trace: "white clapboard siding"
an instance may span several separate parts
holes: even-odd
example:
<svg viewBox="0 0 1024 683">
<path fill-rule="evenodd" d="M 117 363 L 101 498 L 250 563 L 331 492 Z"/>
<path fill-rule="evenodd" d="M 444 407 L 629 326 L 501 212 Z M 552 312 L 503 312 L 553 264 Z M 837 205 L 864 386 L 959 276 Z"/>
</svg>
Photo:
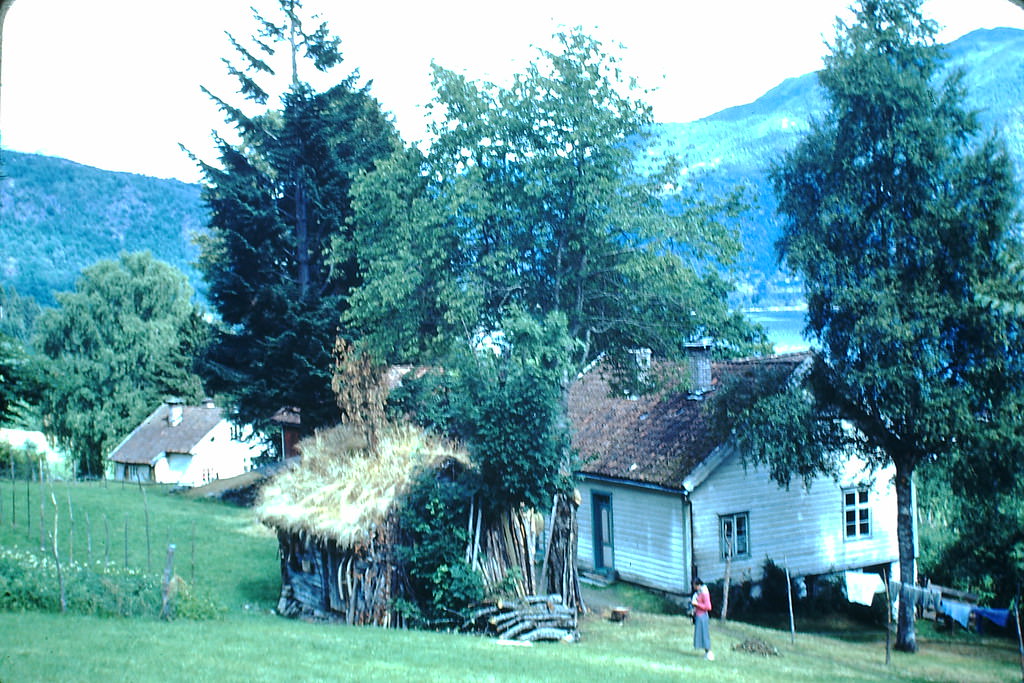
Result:
<svg viewBox="0 0 1024 683">
<path fill-rule="evenodd" d="M 582 569 L 592 569 L 595 565 L 593 535 L 593 492 L 610 496 L 612 512 L 613 567 L 621 580 L 674 593 L 686 593 L 689 589 L 689 554 L 685 502 L 681 493 L 674 493 L 613 484 L 600 481 L 586 480 L 579 484 L 582 501 L 578 513 L 578 561 Z"/>
<path fill-rule="evenodd" d="M 896 502 L 891 468 L 866 475 L 858 461 L 852 461 L 840 481 L 816 479 L 808 490 L 798 478 L 786 490 L 770 479 L 766 470 L 752 466 L 746 469 L 735 453 L 725 459 L 691 494 L 694 542 L 693 554 L 697 573 L 706 581 L 717 581 L 725 575 L 720 538 L 720 515 L 748 513 L 749 555 L 732 559 L 731 581 L 759 580 L 767 557 L 780 566 L 787 566 L 794 576 L 819 574 L 892 562 L 898 557 L 896 533 Z M 842 488 L 870 481 L 869 504 L 872 526 L 869 538 L 845 540 Z"/>
</svg>

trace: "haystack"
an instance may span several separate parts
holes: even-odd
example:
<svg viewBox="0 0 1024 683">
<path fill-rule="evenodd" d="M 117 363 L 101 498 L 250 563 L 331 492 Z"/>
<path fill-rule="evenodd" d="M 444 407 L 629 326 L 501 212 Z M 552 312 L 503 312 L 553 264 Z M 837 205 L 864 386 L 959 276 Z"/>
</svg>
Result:
<svg viewBox="0 0 1024 683">
<path fill-rule="evenodd" d="M 392 550 L 397 536 L 397 502 L 424 472 L 434 471 L 440 475 L 471 466 L 467 454 L 448 443 L 411 427 L 390 426 L 384 429 L 373 453 L 354 431 L 343 426 L 321 432 L 299 443 L 302 465 L 276 477 L 264 487 L 256 509 L 259 520 L 278 531 L 283 589 L 277 610 L 284 615 L 318 620 L 397 627 L 404 626 L 401 615 L 393 609 L 396 599 L 404 597 L 406 580 Z"/>
</svg>

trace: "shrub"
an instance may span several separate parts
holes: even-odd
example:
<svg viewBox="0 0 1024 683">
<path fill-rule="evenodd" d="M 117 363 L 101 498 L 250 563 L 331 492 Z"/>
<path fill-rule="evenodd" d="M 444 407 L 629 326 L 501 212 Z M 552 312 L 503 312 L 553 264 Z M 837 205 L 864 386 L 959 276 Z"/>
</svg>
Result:
<svg viewBox="0 0 1024 683">
<path fill-rule="evenodd" d="M 162 605 L 162 588 L 160 578 L 131 569 L 123 569 L 98 563 L 90 565 L 72 562 L 61 564 L 67 611 L 89 615 L 126 617 L 159 616 Z M 60 589 L 56 564 L 52 557 L 10 549 L 0 549 L 0 611 L 60 611 Z M 172 616 L 190 619 L 212 619 L 223 613 L 224 609 L 203 593 L 193 590 L 175 576 L 176 592 L 174 598 Z"/>
<path fill-rule="evenodd" d="M 469 608 L 484 599 L 483 578 L 464 560 L 468 541 L 466 500 L 471 497 L 466 484 L 457 475 L 436 477 L 434 472 L 425 474 L 406 496 L 401 506 L 399 525 L 406 537 L 396 548 L 396 554 L 407 573 L 412 600 L 399 602 L 395 605 L 414 625 L 425 627 L 441 627 L 454 625 L 464 620 Z"/>
</svg>

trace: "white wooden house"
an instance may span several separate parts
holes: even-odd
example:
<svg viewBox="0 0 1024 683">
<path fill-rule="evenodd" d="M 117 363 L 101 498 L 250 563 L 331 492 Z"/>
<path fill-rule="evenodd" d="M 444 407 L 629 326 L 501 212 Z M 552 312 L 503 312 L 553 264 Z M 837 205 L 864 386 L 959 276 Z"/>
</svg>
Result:
<svg viewBox="0 0 1024 683">
<path fill-rule="evenodd" d="M 799 479 L 786 489 L 773 482 L 765 469 L 745 465 L 732 443 L 716 443 L 709 432 L 705 404 L 725 373 L 741 378 L 758 364 L 773 363 L 795 369 L 808 355 L 789 355 L 712 364 L 693 374 L 703 382 L 695 391 L 628 398 L 611 397 L 609 387 L 595 370 L 580 378 L 570 391 L 570 415 L 574 430 L 573 441 L 582 463 L 577 473 L 580 495 L 578 556 L 581 569 L 613 574 L 622 580 L 676 594 L 688 594 L 694 575 L 710 583 L 724 578 L 729 539 L 732 543 L 731 581 L 759 581 L 766 558 L 788 567 L 793 576 L 811 576 L 858 568 L 890 566 L 897 560 L 896 501 L 891 468 L 868 473 L 857 460 L 849 460 L 839 481 L 828 478 L 816 479 L 808 490 Z"/>
<path fill-rule="evenodd" d="M 252 460 L 262 453 L 263 446 L 249 429 L 240 429 L 224 418 L 221 411 L 210 400 L 199 406 L 187 406 L 172 400 L 161 405 L 125 438 L 108 457 L 114 464 L 114 478 L 120 480 L 199 486 L 214 480 L 237 476 L 252 469 Z"/>
</svg>

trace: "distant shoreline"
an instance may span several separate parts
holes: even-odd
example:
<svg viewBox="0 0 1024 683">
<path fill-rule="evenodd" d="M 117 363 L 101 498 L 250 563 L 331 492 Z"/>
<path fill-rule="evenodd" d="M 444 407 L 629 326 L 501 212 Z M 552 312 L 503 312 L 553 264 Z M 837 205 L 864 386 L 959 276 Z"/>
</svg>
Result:
<svg viewBox="0 0 1024 683">
<path fill-rule="evenodd" d="M 752 307 L 743 309 L 743 313 L 758 313 L 781 312 L 806 312 L 807 308 L 806 302 L 801 304 L 759 307 Z"/>
</svg>

